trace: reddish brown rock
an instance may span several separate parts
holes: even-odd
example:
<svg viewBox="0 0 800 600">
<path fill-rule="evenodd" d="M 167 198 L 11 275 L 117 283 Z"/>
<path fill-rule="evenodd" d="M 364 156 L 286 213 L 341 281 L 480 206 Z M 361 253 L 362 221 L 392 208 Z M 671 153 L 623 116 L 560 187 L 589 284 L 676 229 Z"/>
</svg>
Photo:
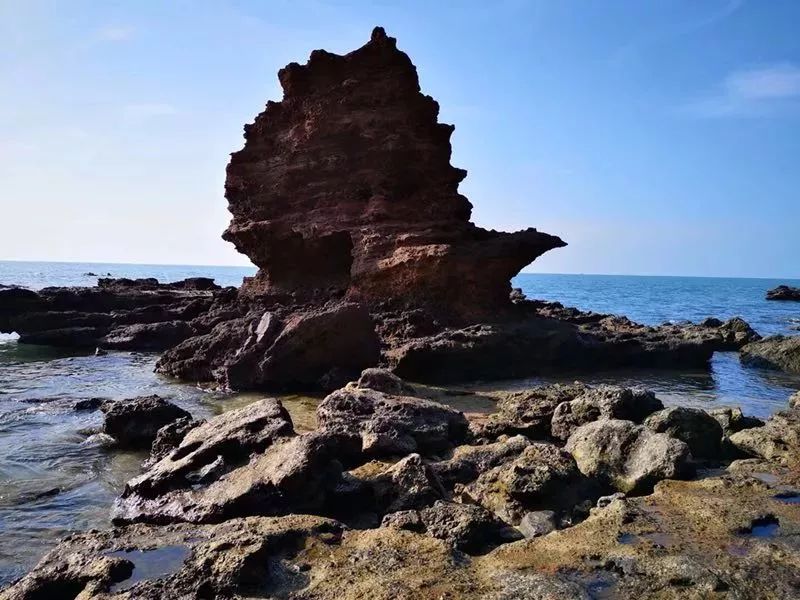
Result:
<svg viewBox="0 0 800 600">
<path fill-rule="evenodd" d="M 342 57 L 322 50 L 313 51 L 306 66 L 292 63 L 278 73 L 285 94 L 282 102 L 272 102 L 245 130 L 246 146 L 233 155 L 227 170 L 226 195 L 233 218 L 224 236 L 259 267 L 259 273 L 245 283 L 244 290 L 252 295 L 288 295 L 298 300 L 340 294 L 370 305 L 441 308 L 449 315 L 480 316 L 509 305 L 510 278 L 544 252 L 565 245 L 559 238 L 529 229 L 511 234 L 481 229 L 469 221 L 472 205 L 457 189 L 467 172 L 450 165 L 452 125 L 438 123 L 438 103 L 420 92 L 416 69 L 410 60 L 379 27 L 366 45 Z"/>
</svg>

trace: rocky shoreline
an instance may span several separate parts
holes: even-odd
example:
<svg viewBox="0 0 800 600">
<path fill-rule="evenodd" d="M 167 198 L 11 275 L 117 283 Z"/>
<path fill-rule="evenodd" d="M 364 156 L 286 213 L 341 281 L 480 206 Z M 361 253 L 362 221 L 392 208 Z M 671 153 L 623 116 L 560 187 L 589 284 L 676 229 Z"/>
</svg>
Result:
<svg viewBox="0 0 800 600">
<path fill-rule="evenodd" d="M 32 290 L 0 286 L 0 332 L 17 332 L 22 343 L 85 349 L 159 351 L 158 373 L 233 390 L 325 390 L 313 431 L 300 430 L 280 401 L 270 397 L 203 421 L 158 396 L 83 403 L 75 409 L 103 411 L 103 434 L 118 449 L 151 449 L 141 473 L 128 482 L 112 508 L 113 529 L 72 534 L 48 553 L 33 570 L 0 593 L 2 600 L 118 598 L 481 598 L 512 599 L 623 598 L 796 598 L 800 593 L 800 397 L 765 422 L 728 407 L 710 411 L 665 405 L 653 393 L 641 388 L 556 384 L 496 395 L 495 413 L 471 416 L 446 405 L 430 384 L 627 368 L 706 368 L 715 351 L 741 351 L 742 361 L 792 371 L 799 338 L 763 338 L 741 319 L 655 326 L 525 298 L 509 281 L 535 258 L 566 243 L 532 228 L 514 233 L 487 231 L 470 222 L 471 204 L 457 189 L 466 172 L 450 165 L 452 126 L 438 123 L 438 103 L 420 92 L 415 66 L 380 27 L 365 46 L 343 56 L 315 50 L 306 65 L 292 63 L 278 73 L 285 94 L 245 127 L 245 147 L 231 156 L 225 190 L 233 218 L 224 235 L 260 269 L 239 288 L 223 288 L 202 277 L 178 282 L 100 279 L 97 287 Z"/>
<path fill-rule="evenodd" d="M 3 599 L 58 598 L 273 597 L 290 598 L 568 598 L 635 597 L 793 598 L 800 590 L 800 400 L 795 395 L 787 409 L 764 423 L 731 410 L 705 411 L 663 405 L 651 392 L 610 386 L 552 385 L 504 395 L 490 419 L 469 420 L 465 415 L 419 394 L 425 393 L 385 370 L 373 369 L 326 398 L 317 408 L 318 429 L 298 434 L 280 402 L 270 398 L 198 423 L 177 412 L 156 434 L 145 472 L 129 482 L 114 507 L 115 530 L 72 535 L 44 557 L 34 570 L 0 594 Z M 125 405 L 130 418 L 163 420 L 167 403 L 145 398 L 104 406 L 107 434 L 128 437 L 128 429 L 109 416 Z"/>
</svg>

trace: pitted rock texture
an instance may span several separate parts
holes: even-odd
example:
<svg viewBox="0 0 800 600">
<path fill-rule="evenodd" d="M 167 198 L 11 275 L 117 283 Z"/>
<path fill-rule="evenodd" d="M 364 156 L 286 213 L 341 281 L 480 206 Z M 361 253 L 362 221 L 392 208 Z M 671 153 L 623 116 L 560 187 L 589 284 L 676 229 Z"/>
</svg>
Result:
<svg viewBox="0 0 800 600">
<path fill-rule="evenodd" d="M 511 234 L 481 229 L 469 221 L 472 205 L 457 189 L 467 172 L 450 165 L 452 125 L 439 123 L 437 101 L 421 93 L 415 66 L 383 29 L 376 27 L 368 44 L 344 56 L 316 49 L 305 66 L 292 62 L 278 73 L 284 94 L 282 102 L 273 102 L 245 128 L 245 147 L 233 155 L 227 170 L 226 195 L 233 218 L 223 237 L 260 267 L 258 274 L 243 287 L 252 294 L 308 298 L 340 295 L 372 305 L 388 303 L 403 307 L 436 307 L 458 315 L 475 316 L 509 305 L 510 278 L 544 252 L 565 245 L 559 238 L 529 229 Z"/>
</svg>

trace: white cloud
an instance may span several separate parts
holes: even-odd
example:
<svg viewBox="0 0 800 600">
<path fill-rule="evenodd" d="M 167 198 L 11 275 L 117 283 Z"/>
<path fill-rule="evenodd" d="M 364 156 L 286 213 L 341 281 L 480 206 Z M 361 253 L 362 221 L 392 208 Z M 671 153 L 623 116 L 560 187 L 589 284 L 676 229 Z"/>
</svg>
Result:
<svg viewBox="0 0 800 600">
<path fill-rule="evenodd" d="M 125 26 L 111 25 L 107 25 L 98 30 L 96 36 L 98 40 L 108 42 L 122 42 L 131 40 L 133 38 L 134 32 L 133 28 Z"/>
<path fill-rule="evenodd" d="M 781 63 L 773 65 L 733 72 L 727 76 L 715 92 L 692 102 L 683 107 L 683 111 L 694 116 L 703 117 L 771 116 L 800 105 L 800 68 L 790 63 Z"/>
<path fill-rule="evenodd" d="M 174 115 L 179 112 L 174 106 L 168 103 L 152 102 L 147 103 L 138 103 L 128 104 L 123 107 L 123 113 L 127 118 L 142 119 Z"/>
</svg>

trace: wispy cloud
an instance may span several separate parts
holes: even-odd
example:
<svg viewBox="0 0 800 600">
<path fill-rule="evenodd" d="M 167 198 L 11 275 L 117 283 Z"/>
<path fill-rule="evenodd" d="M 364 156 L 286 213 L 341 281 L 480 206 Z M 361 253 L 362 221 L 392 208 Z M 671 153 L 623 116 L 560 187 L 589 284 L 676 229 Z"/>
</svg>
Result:
<svg viewBox="0 0 800 600">
<path fill-rule="evenodd" d="M 757 117 L 772 116 L 783 113 L 788 109 L 797 108 L 800 104 L 800 67 L 790 63 L 782 63 L 763 67 L 737 71 L 729 74 L 714 92 L 689 103 L 682 108 L 682 112 L 699 117 L 715 118 L 728 117 Z"/>
<path fill-rule="evenodd" d="M 99 29 L 96 33 L 97 40 L 107 42 L 123 42 L 131 40 L 135 33 L 133 28 L 127 26 L 113 25 L 108 25 Z"/>
<path fill-rule="evenodd" d="M 136 119 L 147 119 L 156 117 L 169 116 L 174 115 L 178 113 L 178 109 L 171 104 L 158 102 L 146 102 L 144 103 L 136 103 L 128 104 L 123 107 L 123 113 L 125 117 Z"/>
</svg>

